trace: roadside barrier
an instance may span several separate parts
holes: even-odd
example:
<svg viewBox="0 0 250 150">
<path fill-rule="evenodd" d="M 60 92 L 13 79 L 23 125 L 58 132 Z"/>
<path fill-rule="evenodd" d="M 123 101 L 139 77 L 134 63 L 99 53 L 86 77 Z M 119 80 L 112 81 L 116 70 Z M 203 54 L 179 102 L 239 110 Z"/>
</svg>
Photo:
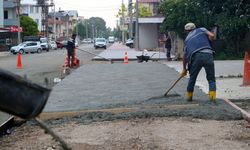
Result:
<svg viewBox="0 0 250 150">
<path fill-rule="evenodd" d="M 79 67 L 80 65 L 80 61 L 76 56 L 76 49 L 74 49 L 74 58 L 72 66 L 68 66 L 68 54 L 65 58 L 65 59 L 63 67 Z"/>
<path fill-rule="evenodd" d="M 17 63 L 16 67 L 18 68 L 16 69 L 22 69 L 23 67 L 22 66 L 21 55 L 18 51 Z"/>
<path fill-rule="evenodd" d="M 128 55 L 126 51 L 125 53 L 124 60 L 124 64 L 128 64 Z"/>
<path fill-rule="evenodd" d="M 249 58 L 248 51 L 245 51 L 244 64 L 244 69 L 243 82 L 243 86 L 249 86 L 250 84 L 250 67 Z"/>
</svg>

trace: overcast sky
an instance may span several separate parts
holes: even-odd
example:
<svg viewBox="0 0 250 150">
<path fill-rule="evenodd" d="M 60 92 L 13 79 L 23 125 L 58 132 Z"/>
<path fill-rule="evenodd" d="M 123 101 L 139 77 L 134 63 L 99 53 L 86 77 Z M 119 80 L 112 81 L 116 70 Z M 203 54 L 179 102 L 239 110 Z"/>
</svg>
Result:
<svg viewBox="0 0 250 150">
<path fill-rule="evenodd" d="M 109 27 L 113 28 L 116 26 L 116 22 L 117 18 L 115 16 L 117 13 L 122 3 L 122 0 L 54 0 L 56 11 L 58 11 L 60 6 L 61 10 L 77 10 L 79 16 L 84 16 L 85 18 L 96 17 L 100 17 L 104 19 L 106 23 L 106 26 Z M 125 5 L 127 6 L 128 2 L 128 0 L 124 0 Z"/>
</svg>

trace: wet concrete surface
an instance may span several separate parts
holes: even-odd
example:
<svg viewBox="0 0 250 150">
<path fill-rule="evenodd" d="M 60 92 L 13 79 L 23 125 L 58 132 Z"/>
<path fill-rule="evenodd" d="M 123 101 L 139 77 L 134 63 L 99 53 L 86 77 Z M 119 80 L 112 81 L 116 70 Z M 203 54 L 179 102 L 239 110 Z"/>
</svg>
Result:
<svg viewBox="0 0 250 150">
<path fill-rule="evenodd" d="M 53 87 L 53 90 L 46 106 L 43 112 L 58 112 L 81 111 L 94 110 L 90 112 L 81 113 L 73 117 L 65 117 L 61 119 L 51 120 L 52 125 L 53 124 L 61 123 L 63 121 L 70 121 L 74 120 L 80 123 L 86 124 L 97 121 L 110 121 L 118 119 L 145 118 L 156 117 L 191 117 L 204 119 L 225 120 L 233 120 L 242 119 L 241 113 L 234 109 L 221 99 L 217 99 L 217 103 L 213 103 L 209 101 L 207 95 L 198 88 L 195 89 L 193 102 L 187 102 L 185 99 L 185 93 L 188 79 L 184 78 L 170 91 L 168 98 L 163 96 L 165 92 L 178 77 L 179 73 L 163 64 L 152 62 L 154 63 L 130 63 L 126 65 L 124 64 L 90 64 L 82 66 L 73 72 L 57 85 Z M 110 111 L 106 111 L 106 109 L 123 109 L 127 111 L 121 111 L 117 113 Z"/>
</svg>

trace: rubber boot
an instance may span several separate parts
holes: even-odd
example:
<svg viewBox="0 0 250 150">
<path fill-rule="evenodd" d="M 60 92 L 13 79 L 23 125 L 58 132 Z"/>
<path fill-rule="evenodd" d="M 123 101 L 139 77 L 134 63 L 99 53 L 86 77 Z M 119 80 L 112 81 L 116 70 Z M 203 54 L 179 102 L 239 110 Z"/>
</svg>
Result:
<svg viewBox="0 0 250 150">
<path fill-rule="evenodd" d="M 215 102 L 216 100 L 216 91 L 209 91 L 209 97 L 210 101 Z"/>
<path fill-rule="evenodd" d="M 192 101 L 193 93 L 194 92 L 187 92 L 186 95 L 186 100 L 188 101 Z"/>
</svg>

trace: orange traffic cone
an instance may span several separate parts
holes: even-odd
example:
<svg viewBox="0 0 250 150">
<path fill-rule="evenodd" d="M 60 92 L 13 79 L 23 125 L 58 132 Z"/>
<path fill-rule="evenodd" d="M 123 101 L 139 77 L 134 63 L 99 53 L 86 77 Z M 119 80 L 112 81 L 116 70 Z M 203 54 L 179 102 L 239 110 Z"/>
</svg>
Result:
<svg viewBox="0 0 250 150">
<path fill-rule="evenodd" d="M 124 63 L 124 64 L 128 64 L 128 56 L 127 52 L 125 52 Z"/>
<path fill-rule="evenodd" d="M 243 82 L 243 86 L 245 86 L 250 85 L 250 67 L 249 58 L 248 51 L 245 52 L 244 63 L 244 69 Z"/>
<path fill-rule="evenodd" d="M 68 67 L 68 56 L 66 56 L 65 59 L 63 67 Z"/>
<path fill-rule="evenodd" d="M 16 64 L 17 69 L 22 69 L 22 66 L 21 55 L 22 54 L 18 53 L 17 62 L 17 66 Z"/>
</svg>

